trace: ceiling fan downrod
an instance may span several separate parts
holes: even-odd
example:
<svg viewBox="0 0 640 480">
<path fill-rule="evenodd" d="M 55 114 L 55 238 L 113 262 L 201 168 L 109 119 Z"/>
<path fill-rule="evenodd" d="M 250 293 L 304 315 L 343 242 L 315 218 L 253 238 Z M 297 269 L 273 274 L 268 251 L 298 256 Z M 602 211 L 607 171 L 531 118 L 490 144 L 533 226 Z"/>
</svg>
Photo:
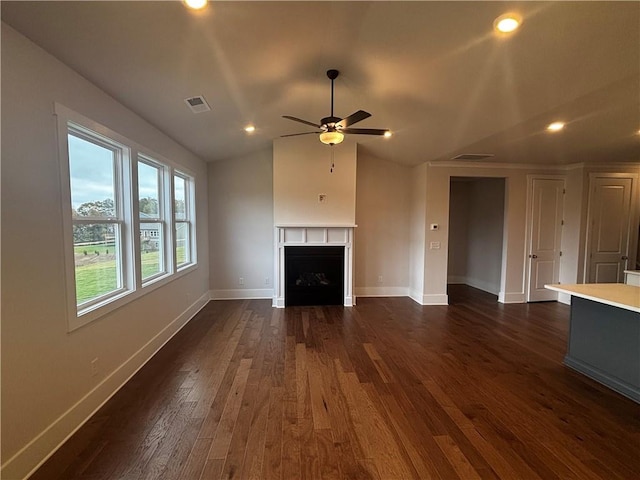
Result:
<svg viewBox="0 0 640 480">
<path fill-rule="evenodd" d="M 334 80 L 339 76 L 339 71 L 335 69 L 329 69 L 326 73 L 331 82 L 331 100 L 330 117 L 323 118 L 320 123 L 327 125 L 331 131 L 332 127 L 336 128 L 334 125 L 342 119 L 334 117 Z"/>
</svg>

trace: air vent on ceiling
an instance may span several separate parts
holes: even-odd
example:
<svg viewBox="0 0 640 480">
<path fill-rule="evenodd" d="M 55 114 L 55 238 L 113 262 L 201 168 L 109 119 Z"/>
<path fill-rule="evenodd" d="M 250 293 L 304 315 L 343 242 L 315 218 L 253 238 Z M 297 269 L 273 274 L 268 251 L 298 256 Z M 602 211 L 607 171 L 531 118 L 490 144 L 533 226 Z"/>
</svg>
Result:
<svg viewBox="0 0 640 480">
<path fill-rule="evenodd" d="M 185 99 L 185 103 L 189 106 L 193 113 L 200 113 L 212 110 L 203 96 L 196 96 Z"/>
<path fill-rule="evenodd" d="M 451 159 L 455 160 L 479 160 L 492 157 L 495 155 L 493 154 L 477 154 L 470 153 L 466 154 L 461 154 L 456 156 Z"/>
</svg>

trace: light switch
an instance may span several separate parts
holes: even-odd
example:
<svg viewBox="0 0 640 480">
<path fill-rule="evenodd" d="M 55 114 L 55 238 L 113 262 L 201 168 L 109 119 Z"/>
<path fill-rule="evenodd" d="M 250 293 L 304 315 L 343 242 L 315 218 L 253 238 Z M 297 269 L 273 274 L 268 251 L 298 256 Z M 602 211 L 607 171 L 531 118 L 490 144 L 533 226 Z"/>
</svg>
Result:
<svg viewBox="0 0 640 480">
<path fill-rule="evenodd" d="M 440 249 L 441 247 L 441 243 L 439 242 L 430 242 L 430 249 Z"/>
</svg>

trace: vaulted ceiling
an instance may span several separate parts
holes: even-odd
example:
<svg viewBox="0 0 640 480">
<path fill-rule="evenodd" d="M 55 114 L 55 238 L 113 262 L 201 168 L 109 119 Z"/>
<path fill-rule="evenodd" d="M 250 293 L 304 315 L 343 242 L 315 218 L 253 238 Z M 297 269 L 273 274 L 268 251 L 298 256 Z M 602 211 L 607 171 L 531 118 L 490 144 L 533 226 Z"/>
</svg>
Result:
<svg viewBox="0 0 640 480">
<path fill-rule="evenodd" d="M 333 67 L 341 72 L 335 84 L 335 115 L 342 117 L 362 108 L 373 115 L 356 126 L 364 128 L 389 128 L 393 138 L 362 136 L 355 137 L 368 154 L 406 165 L 448 160 L 461 153 L 490 153 L 494 162 L 561 164 L 580 162 L 640 162 L 640 2 L 433 2 L 429 1 L 285 2 L 211 2 L 204 12 L 193 12 L 177 1 L 2 2 L 2 20 L 36 43 L 207 162 L 232 158 L 267 148 L 279 136 L 314 129 L 281 117 L 287 114 L 315 122 L 330 114 L 330 84 L 325 72 Z M 493 32 L 494 19 L 505 12 L 518 12 L 524 20 L 520 29 L 508 37 Z M 213 108 L 209 112 L 193 114 L 183 100 L 202 94 Z M 557 119 L 567 123 L 563 132 L 547 133 L 546 126 Z M 257 128 L 251 135 L 243 130 L 249 123 Z"/>
</svg>

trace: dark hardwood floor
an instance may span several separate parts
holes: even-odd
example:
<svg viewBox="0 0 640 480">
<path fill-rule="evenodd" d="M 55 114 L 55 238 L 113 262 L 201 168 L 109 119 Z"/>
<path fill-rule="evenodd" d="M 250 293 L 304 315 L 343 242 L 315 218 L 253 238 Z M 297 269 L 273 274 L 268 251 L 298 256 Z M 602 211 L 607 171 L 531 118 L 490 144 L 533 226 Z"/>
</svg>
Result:
<svg viewBox="0 0 640 480">
<path fill-rule="evenodd" d="M 563 366 L 570 308 L 554 303 L 498 305 L 495 297 L 465 286 L 450 286 L 451 305 L 422 307 L 406 298 L 360 298 L 356 307 L 296 307 L 274 310 L 268 300 L 211 302 L 33 476 L 32 480 L 175 479 L 188 480 L 228 478 L 280 479 L 317 478 L 374 479 L 640 479 L 640 406 Z"/>
</svg>

